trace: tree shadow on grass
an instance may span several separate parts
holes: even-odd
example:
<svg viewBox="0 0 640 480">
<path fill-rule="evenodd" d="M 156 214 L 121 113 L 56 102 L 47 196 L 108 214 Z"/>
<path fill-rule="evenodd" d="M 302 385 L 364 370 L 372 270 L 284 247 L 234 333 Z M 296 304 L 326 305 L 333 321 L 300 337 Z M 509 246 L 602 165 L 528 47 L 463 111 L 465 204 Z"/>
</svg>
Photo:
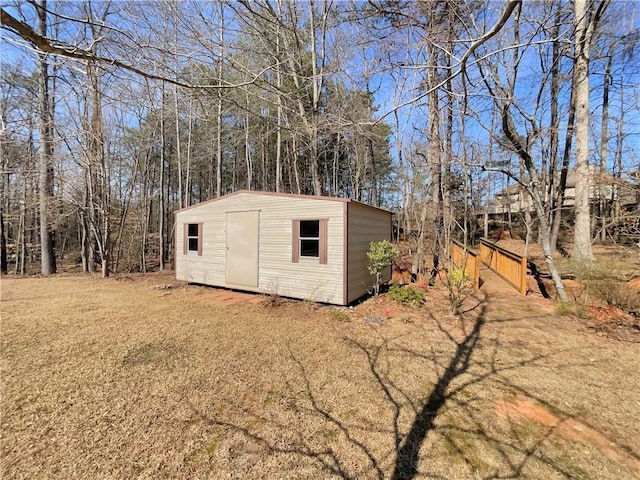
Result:
<svg viewBox="0 0 640 480">
<path fill-rule="evenodd" d="M 189 404 L 197 419 L 211 426 L 221 427 L 232 432 L 239 433 L 266 452 L 270 454 L 278 453 L 305 457 L 319 464 L 323 470 L 342 479 L 349 480 L 354 479 L 345 470 L 341 461 L 340 454 L 328 446 L 324 448 L 317 448 L 304 442 L 296 441 L 290 446 L 282 446 L 267 436 L 256 433 L 250 428 L 233 421 L 226 420 L 215 415 L 208 414 L 192 404 Z M 253 412 L 246 412 L 247 417 L 267 423 L 268 419 Z M 289 426 L 282 424 L 271 426 L 280 430 L 283 435 L 292 433 Z"/>
<path fill-rule="evenodd" d="M 399 446 L 393 473 L 391 478 L 395 480 L 404 480 L 414 478 L 418 472 L 419 454 L 421 446 L 427 435 L 434 425 L 434 421 L 447 398 L 447 391 L 452 381 L 468 370 L 472 355 L 480 337 L 481 330 L 485 321 L 484 314 L 484 306 L 480 306 L 481 312 L 477 317 L 470 332 L 461 341 L 457 341 L 447 332 L 448 337 L 457 344 L 455 352 L 445 369 L 439 377 L 428 398 L 416 415 L 409 431 L 404 440 Z"/>
<path fill-rule="evenodd" d="M 192 408 L 201 421 L 240 433 L 267 452 L 302 456 L 316 463 L 325 473 L 342 479 L 369 478 L 403 480 L 421 478 L 452 478 L 442 472 L 442 463 L 450 459 L 425 458 L 425 441 L 432 434 L 449 448 L 452 461 L 474 478 L 519 478 L 532 466 L 570 478 L 576 475 L 571 469 L 544 451 L 543 446 L 554 435 L 560 424 L 546 425 L 536 430 L 533 438 L 515 422 L 506 421 L 510 431 L 496 431 L 490 424 L 493 418 L 493 397 L 481 398 L 473 396 L 490 385 L 502 392 L 519 392 L 547 407 L 562 419 L 572 419 L 571 415 L 539 399 L 511 381 L 507 373 L 525 367 L 540 365 L 552 354 L 537 354 L 524 352 L 520 359 L 506 361 L 498 358 L 505 347 L 504 340 L 483 336 L 487 322 L 486 311 L 490 298 L 486 299 L 465 310 L 455 324 L 430 316 L 429 328 L 437 328 L 445 339 L 443 343 L 408 348 L 400 338 L 390 338 L 383 328 L 372 330 L 372 336 L 365 340 L 352 336 L 344 339 L 347 344 L 364 354 L 371 378 L 370 391 L 382 393 L 381 404 L 392 410 L 388 424 L 386 414 L 373 422 L 365 415 L 353 417 L 336 408 L 331 399 L 314 387 L 312 369 L 318 365 L 308 365 L 289 345 L 288 358 L 297 373 L 283 384 L 291 399 L 290 407 L 304 426 L 277 420 L 265 410 L 246 408 L 236 419 Z M 390 358 L 392 354 L 400 355 L 414 366 L 434 373 L 437 378 L 424 396 L 405 386 L 398 372 L 403 370 L 402 359 Z M 493 466 L 481 466 L 474 445 L 482 444 L 496 459 Z M 308 430 L 318 430 L 332 428 L 342 443 L 308 434 Z M 381 448 L 374 440 L 382 436 L 393 441 L 393 446 Z M 269 433 L 251 425 L 269 425 Z M 365 404 L 357 403 L 353 408 L 365 408 Z M 481 343 L 484 351 L 476 356 Z M 279 439 L 286 436 L 288 441 L 284 443 Z M 357 471 L 352 466 L 359 463 Z"/>
</svg>

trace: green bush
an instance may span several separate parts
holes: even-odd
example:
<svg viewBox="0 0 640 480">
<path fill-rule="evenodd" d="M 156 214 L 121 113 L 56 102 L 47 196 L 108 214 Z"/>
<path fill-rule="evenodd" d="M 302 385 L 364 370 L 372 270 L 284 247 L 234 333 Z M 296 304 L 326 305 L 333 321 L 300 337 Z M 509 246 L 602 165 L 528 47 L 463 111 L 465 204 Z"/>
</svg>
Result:
<svg viewBox="0 0 640 480">
<path fill-rule="evenodd" d="M 388 295 L 390 298 L 397 302 L 405 305 L 420 306 L 423 304 L 425 296 L 423 291 L 412 286 L 403 286 L 395 284 L 389 288 Z"/>
<path fill-rule="evenodd" d="M 367 253 L 369 260 L 368 271 L 375 276 L 374 292 L 376 296 L 378 295 L 380 290 L 381 276 L 382 271 L 387 267 L 391 265 L 398 252 L 391 242 L 385 240 L 377 242 L 371 242 L 369 251 Z"/>
</svg>

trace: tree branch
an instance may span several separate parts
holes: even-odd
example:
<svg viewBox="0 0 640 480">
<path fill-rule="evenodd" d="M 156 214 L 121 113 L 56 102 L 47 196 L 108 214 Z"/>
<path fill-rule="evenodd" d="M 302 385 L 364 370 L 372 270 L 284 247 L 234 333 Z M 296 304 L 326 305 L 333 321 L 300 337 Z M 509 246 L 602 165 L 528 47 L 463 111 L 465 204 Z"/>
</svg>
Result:
<svg viewBox="0 0 640 480">
<path fill-rule="evenodd" d="M 387 116 L 393 112 L 401 108 L 417 101 L 427 96 L 431 93 L 447 84 L 447 82 L 461 74 L 466 76 L 467 63 L 472 54 L 482 45 L 498 33 L 504 26 L 517 6 L 521 5 L 522 0 L 510 0 L 505 10 L 496 24 L 491 29 L 475 40 L 471 44 L 461 59 L 451 69 L 458 67 L 458 70 L 450 74 L 439 83 L 413 98 L 393 107 L 390 111 L 380 116 L 375 123 L 381 122 Z"/>
<path fill-rule="evenodd" d="M 511 118 L 509 111 L 509 103 L 503 106 L 502 115 L 502 128 L 505 136 L 516 152 L 524 162 L 528 170 L 534 167 L 533 160 L 526 147 L 522 142 L 515 130 Z"/>
<path fill-rule="evenodd" d="M 461 66 L 461 70 L 463 73 L 466 67 L 466 63 L 469 58 L 474 52 L 479 47 L 498 33 L 504 26 L 514 10 L 518 6 L 522 4 L 522 0 L 510 0 L 506 8 L 498 22 L 488 31 L 472 43 L 460 61 Z"/>
<path fill-rule="evenodd" d="M 149 72 L 119 60 L 98 55 L 88 50 L 78 47 L 61 43 L 39 34 L 28 25 L 18 20 L 0 7 L 0 19 L 1 27 L 28 42 L 41 52 L 47 54 L 84 61 L 94 61 L 114 66 L 131 72 L 151 80 L 157 80 L 188 89 L 225 89 L 242 87 L 255 83 L 266 71 L 270 70 L 271 66 L 263 68 L 248 81 L 236 84 L 208 85 L 192 84 Z"/>
</svg>

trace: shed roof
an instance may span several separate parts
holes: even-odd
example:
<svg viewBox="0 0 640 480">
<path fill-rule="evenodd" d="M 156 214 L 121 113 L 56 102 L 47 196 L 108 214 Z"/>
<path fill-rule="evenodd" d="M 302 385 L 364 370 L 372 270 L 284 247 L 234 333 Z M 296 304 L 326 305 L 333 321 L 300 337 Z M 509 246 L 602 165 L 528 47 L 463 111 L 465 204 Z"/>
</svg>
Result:
<svg viewBox="0 0 640 480">
<path fill-rule="evenodd" d="M 243 194 L 275 196 L 285 198 L 295 198 L 321 200 L 348 203 L 352 203 L 376 210 L 388 213 L 393 214 L 391 211 L 370 205 L 353 199 L 337 197 L 284 193 L 260 191 L 244 190 L 238 190 L 238 191 L 192 205 L 175 211 L 175 213 L 181 212 L 212 203 L 237 195 Z"/>
</svg>

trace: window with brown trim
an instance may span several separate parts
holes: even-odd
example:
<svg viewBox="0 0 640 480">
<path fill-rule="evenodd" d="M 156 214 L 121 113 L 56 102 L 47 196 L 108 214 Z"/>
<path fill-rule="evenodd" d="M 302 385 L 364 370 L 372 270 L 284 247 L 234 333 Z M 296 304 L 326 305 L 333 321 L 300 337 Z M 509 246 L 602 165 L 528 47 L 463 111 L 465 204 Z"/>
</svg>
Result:
<svg viewBox="0 0 640 480">
<path fill-rule="evenodd" d="M 191 223 L 187 224 L 184 224 L 184 244 L 183 253 L 186 254 L 190 252 L 195 252 L 198 256 L 202 255 L 202 232 L 203 228 L 202 223 Z"/>
<path fill-rule="evenodd" d="M 320 249 L 320 231 L 319 220 L 300 220 L 300 231 L 299 238 L 300 246 L 299 251 L 301 257 L 307 257 L 318 258 Z"/>
<path fill-rule="evenodd" d="M 320 264 L 327 264 L 327 231 L 328 219 L 319 219 L 305 220 L 294 220 L 292 227 L 292 263 L 298 263 L 300 258 L 305 258 L 318 259 Z"/>
</svg>

